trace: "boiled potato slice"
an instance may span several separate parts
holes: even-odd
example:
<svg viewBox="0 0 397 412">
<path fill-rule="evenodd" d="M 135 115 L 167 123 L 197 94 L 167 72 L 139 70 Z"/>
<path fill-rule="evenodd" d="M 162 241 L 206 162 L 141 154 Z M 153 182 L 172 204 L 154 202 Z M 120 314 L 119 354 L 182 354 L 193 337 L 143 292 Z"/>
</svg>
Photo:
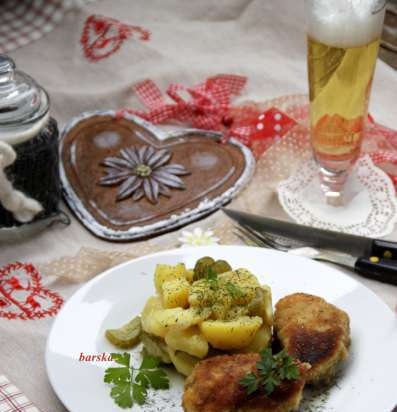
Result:
<svg viewBox="0 0 397 412">
<path fill-rule="evenodd" d="M 227 312 L 223 320 L 231 320 L 236 319 L 243 316 L 247 316 L 250 315 L 247 305 L 235 305 L 230 308 Z"/>
<path fill-rule="evenodd" d="M 185 276 L 186 280 L 190 283 L 194 282 L 193 281 L 194 274 L 194 270 L 188 269 L 186 269 Z"/>
<path fill-rule="evenodd" d="M 162 304 L 160 297 L 150 297 L 147 301 L 141 315 L 141 322 L 143 331 L 155 336 L 164 337 L 167 330 L 156 320 L 155 314 L 164 310 Z"/>
<path fill-rule="evenodd" d="M 232 295 L 233 303 L 239 305 L 243 305 L 247 304 L 254 298 L 255 294 L 255 289 L 260 286 L 258 281 L 256 277 L 251 272 L 246 269 L 239 269 L 232 271 L 223 273 L 218 276 L 221 285 L 225 285 L 225 288 L 228 289 L 226 285 L 231 284 L 235 286 L 241 293 Z"/>
<path fill-rule="evenodd" d="M 163 309 L 163 307 L 161 297 L 157 296 L 153 296 L 149 297 L 145 304 L 144 308 L 142 312 L 142 316 L 148 315 L 154 311 Z"/>
<path fill-rule="evenodd" d="M 173 308 L 180 307 L 184 308 L 188 306 L 189 288 L 190 284 L 185 278 L 165 280 L 162 285 L 163 306 L 166 308 Z"/>
<path fill-rule="evenodd" d="M 175 351 L 182 351 L 199 358 L 204 358 L 208 353 L 209 347 L 208 343 L 203 335 L 197 326 L 193 326 L 183 330 L 173 328 L 167 333 L 165 337 L 165 341 L 168 346 Z"/>
<path fill-rule="evenodd" d="M 214 280 L 210 281 L 206 278 L 200 279 L 194 282 L 190 287 L 189 302 L 191 306 L 198 307 L 214 307 L 213 313 L 217 319 L 224 319 L 230 307 L 236 305 L 247 305 L 255 296 L 255 290 L 260 286 L 255 276 L 245 269 L 240 269 L 223 273 L 218 275 Z"/>
<path fill-rule="evenodd" d="M 186 376 L 189 376 L 193 370 L 194 366 L 201 360 L 198 358 L 196 358 L 184 352 L 179 351 L 175 351 L 169 348 L 169 354 L 172 361 L 177 371 Z"/>
<path fill-rule="evenodd" d="M 203 313 L 200 312 L 192 308 L 187 309 L 177 308 L 172 308 L 170 309 L 166 309 L 153 313 L 152 318 L 154 318 L 155 322 L 159 324 L 162 329 L 164 333 L 163 337 L 167 334 L 171 327 L 178 329 L 185 329 L 191 326 L 195 325 L 199 323 L 203 320 Z"/>
<path fill-rule="evenodd" d="M 253 317 L 244 316 L 231 321 L 211 320 L 204 321 L 200 325 L 200 330 L 213 348 L 228 350 L 229 349 L 239 349 L 243 348 L 251 343 L 263 322 L 262 318 L 257 316 Z"/>
<path fill-rule="evenodd" d="M 262 325 L 256 333 L 254 338 L 250 344 L 244 348 L 240 349 L 239 352 L 245 353 L 256 352 L 260 352 L 271 345 L 271 340 L 272 336 L 270 327 L 266 325 Z"/>
<path fill-rule="evenodd" d="M 167 280 L 177 279 L 181 279 L 186 278 L 186 273 L 187 269 L 183 263 L 180 263 L 174 266 L 162 264 L 157 264 L 154 277 L 155 279 L 155 285 L 157 292 L 161 294 L 162 290 L 162 284 Z"/>
<path fill-rule="evenodd" d="M 217 300 L 216 291 L 212 289 L 210 283 L 204 279 L 201 279 L 196 281 L 191 285 L 189 293 L 189 302 L 190 306 L 197 308 L 212 307 Z"/>
<path fill-rule="evenodd" d="M 228 299 L 222 299 L 224 300 L 219 299 L 219 301 L 212 305 L 212 313 L 214 318 L 216 319 L 225 320 L 229 311 L 231 307 L 231 303 L 226 300 Z"/>
</svg>

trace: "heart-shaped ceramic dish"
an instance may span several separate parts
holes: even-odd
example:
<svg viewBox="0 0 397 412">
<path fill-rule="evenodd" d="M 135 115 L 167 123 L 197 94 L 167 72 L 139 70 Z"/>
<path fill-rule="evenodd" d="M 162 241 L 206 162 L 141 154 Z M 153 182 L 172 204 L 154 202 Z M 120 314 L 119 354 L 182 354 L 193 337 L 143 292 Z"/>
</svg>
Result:
<svg viewBox="0 0 397 412">
<path fill-rule="evenodd" d="M 105 239 L 117 241 L 124 241 L 161 233 L 179 227 L 210 213 L 229 201 L 248 181 L 253 174 L 255 162 L 250 150 L 236 141 L 220 143 L 220 133 L 189 129 L 168 134 L 138 117 L 127 114 L 120 120 L 114 111 L 83 113 L 70 121 L 63 131 L 61 139 L 61 177 L 65 198 L 70 208 L 87 228 L 94 234 Z M 106 173 L 120 173 L 119 165 L 121 160 L 124 169 L 121 173 L 125 173 L 125 162 L 130 148 L 138 149 L 148 145 L 152 152 L 170 152 L 169 166 L 173 171 L 175 165 L 189 172 L 177 178 L 183 182 L 185 190 L 167 189 L 167 196 L 159 196 L 157 203 L 150 202 L 144 195 L 134 201 L 131 196 L 117 201 L 120 185 L 106 185 L 100 184 Z M 105 167 L 106 159 L 115 167 L 114 171 Z"/>
</svg>

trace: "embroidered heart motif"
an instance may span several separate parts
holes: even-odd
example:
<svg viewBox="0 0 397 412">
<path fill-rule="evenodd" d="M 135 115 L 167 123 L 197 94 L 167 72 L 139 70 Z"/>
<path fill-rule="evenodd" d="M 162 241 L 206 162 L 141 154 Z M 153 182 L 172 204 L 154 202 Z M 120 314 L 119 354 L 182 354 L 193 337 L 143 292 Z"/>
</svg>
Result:
<svg viewBox="0 0 397 412">
<path fill-rule="evenodd" d="M 6 266 L 0 269 L 0 317 L 10 319 L 32 320 L 56 315 L 63 303 L 63 298 L 56 293 L 41 286 L 41 276 L 34 266 L 30 264 L 24 264 L 17 262 Z"/>
<path fill-rule="evenodd" d="M 179 227 L 210 213 L 229 201 L 247 183 L 253 172 L 254 160 L 251 151 L 233 139 L 227 143 L 221 143 L 219 134 L 198 130 L 182 131 L 167 138 L 162 131 L 137 116 L 126 114 L 124 118 L 118 119 L 115 112 L 84 113 L 70 122 L 63 131 L 61 143 L 61 176 L 66 200 L 73 212 L 91 232 L 102 238 L 121 241 L 140 238 L 164 232 Z M 131 148 L 144 149 L 145 146 L 153 149 L 142 156 L 153 156 L 148 164 L 153 166 L 153 174 L 156 179 L 159 190 L 165 192 L 155 203 L 138 191 L 148 193 L 150 183 L 145 181 L 145 176 L 131 177 L 137 170 L 147 172 L 145 165 L 142 169 L 141 161 L 137 160 Z M 109 185 L 100 184 L 105 180 Z M 182 168 L 189 173 L 181 173 Z"/>
<path fill-rule="evenodd" d="M 148 41 L 150 37 L 150 32 L 139 26 L 136 26 L 125 24 L 115 19 L 97 15 L 90 15 L 86 20 L 83 28 L 80 41 L 83 48 L 84 54 L 88 60 L 95 62 L 110 56 L 120 49 L 123 42 L 135 33 L 139 35 L 140 40 L 144 41 Z"/>
</svg>

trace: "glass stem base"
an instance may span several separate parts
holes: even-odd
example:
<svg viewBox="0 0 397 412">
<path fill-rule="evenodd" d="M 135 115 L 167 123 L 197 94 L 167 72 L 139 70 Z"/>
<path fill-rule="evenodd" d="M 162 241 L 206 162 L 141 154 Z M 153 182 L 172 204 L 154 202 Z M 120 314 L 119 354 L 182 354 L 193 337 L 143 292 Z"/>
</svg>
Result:
<svg viewBox="0 0 397 412">
<path fill-rule="evenodd" d="M 319 174 L 321 187 L 325 195 L 327 204 L 334 206 L 342 206 L 344 202 L 344 194 L 343 189 L 349 174 L 349 170 L 346 170 L 337 172 L 333 172 L 320 166 Z"/>
</svg>

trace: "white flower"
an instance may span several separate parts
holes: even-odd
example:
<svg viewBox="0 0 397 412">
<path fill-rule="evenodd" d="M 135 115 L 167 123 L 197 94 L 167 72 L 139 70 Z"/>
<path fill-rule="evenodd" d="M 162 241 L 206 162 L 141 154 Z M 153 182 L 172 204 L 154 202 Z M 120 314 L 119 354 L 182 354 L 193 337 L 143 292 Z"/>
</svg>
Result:
<svg viewBox="0 0 397 412">
<path fill-rule="evenodd" d="M 181 247 L 196 246 L 207 246 L 211 245 L 218 244 L 220 239 L 214 235 L 213 230 L 208 230 L 204 231 L 200 228 L 195 228 L 192 232 L 186 231 L 182 231 L 182 236 L 178 240 L 182 243 Z"/>
</svg>

